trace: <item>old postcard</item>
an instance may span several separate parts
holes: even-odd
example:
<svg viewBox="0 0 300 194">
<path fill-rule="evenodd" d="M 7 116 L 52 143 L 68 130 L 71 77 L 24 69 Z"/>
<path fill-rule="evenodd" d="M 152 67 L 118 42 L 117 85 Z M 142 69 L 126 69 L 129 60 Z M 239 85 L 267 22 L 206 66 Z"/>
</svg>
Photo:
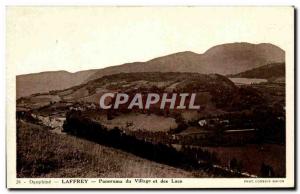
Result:
<svg viewBox="0 0 300 194">
<path fill-rule="evenodd" d="M 294 7 L 288 7 L 103 7 L 99 6 L 39 7 L 7 6 L 6 11 L 6 22 L 7 116 L 6 140 L 7 146 L 7 188 L 164 188 L 168 189 L 185 188 L 294 188 Z"/>
</svg>

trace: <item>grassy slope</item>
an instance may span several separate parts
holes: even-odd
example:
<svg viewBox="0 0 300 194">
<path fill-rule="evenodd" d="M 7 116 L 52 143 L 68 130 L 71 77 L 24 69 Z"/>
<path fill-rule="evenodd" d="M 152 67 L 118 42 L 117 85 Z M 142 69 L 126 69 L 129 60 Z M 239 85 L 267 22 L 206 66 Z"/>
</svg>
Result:
<svg viewBox="0 0 300 194">
<path fill-rule="evenodd" d="M 96 178 L 103 177 L 105 178 L 112 177 L 194 177 L 195 175 L 199 177 L 207 177 L 208 175 L 203 172 L 197 172 L 197 175 L 186 171 L 146 160 L 128 153 L 118 150 L 100 145 L 92 142 L 67 135 L 63 135 L 52 133 L 38 125 L 23 122 L 18 122 L 17 153 L 18 166 L 17 169 L 18 177 L 83 177 Z"/>
</svg>

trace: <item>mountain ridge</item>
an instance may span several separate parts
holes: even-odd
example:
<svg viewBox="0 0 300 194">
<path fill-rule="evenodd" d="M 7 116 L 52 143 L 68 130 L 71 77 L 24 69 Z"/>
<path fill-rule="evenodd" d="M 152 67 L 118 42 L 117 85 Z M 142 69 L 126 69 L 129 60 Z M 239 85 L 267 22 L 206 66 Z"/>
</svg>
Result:
<svg viewBox="0 0 300 194">
<path fill-rule="evenodd" d="M 44 72 L 32 74 L 20 75 L 17 76 L 17 98 L 40 92 L 47 92 L 53 90 L 64 89 L 96 79 L 100 78 L 106 75 L 110 75 L 120 73 L 143 72 L 193 72 L 205 74 L 215 73 L 223 75 L 235 74 L 268 64 L 269 63 L 284 62 L 285 52 L 280 48 L 272 44 L 266 43 L 254 44 L 242 42 L 244 43 L 230 43 L 213 46 L 201 54 L 190 51 L 185 51 L 171 54 L 159 57 L 143 62 L 137 62 L 125 63 L 120 65 L 108 67 L 101 69 L 86 70 L 73 73 L 65 71 L 51 71 L 50 73 Z"/>
</svg>

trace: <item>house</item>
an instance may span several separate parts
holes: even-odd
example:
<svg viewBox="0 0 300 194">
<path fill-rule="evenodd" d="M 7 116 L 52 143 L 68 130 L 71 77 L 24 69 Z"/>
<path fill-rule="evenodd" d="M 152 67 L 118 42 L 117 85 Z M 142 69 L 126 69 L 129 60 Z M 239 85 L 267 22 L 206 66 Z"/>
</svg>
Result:
<svg viewBox="0 0 300 194">
<path fill-rule="evenodd" d="M 199 120 L 198 124 L 202 127 L 208 124 L 207 123 L 207 122 L 204 118 L 203 120 Z"/>
</svg>

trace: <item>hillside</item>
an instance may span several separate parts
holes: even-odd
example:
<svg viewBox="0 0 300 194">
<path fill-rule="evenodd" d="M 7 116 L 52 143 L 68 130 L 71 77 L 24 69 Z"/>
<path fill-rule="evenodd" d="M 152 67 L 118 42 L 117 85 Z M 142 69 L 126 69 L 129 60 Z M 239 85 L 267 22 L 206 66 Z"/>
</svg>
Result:
<svg viewBox="0 0 300 194">
<path fill-rule="evenodd" d="M 99 178 L 103 177 L 108 178 L 115 178 L 122 177 L 122 178 L 167 177 L 177 178 L 182 177 L 195 177 L 194 173 L 162 164 L 156 163 L 119 150 L 100 145 L 99 144 L 67 135 L 61 135 L 53 133 L 39 125 L 32 124 L 22 121 L 17 124 L 18 133 L 17 142 L 18 149 L 17 154 L 17 177 L 22 178 L 22 177 L 43 178 L 49 177 L 54 178 L 66 177 L 83 178 Z M 197 176 L 205 177 L 212 176 L 200 170 Z M 35 141 L 38 139 L 43 139 L 43 141 Z"/>
<path fill-rule="evenodd" d="M 129 93 L 142 92 L 190 92 L 198 92 L 196 102 L 204 104 L 208 107 L 225 106 L 225 102 L 233 97 L 237 90 L 236 86 L 227 78 L 221 75 L 215 74 L 209 74 L 209 75 L 194 73 L 171 73 L 149 72 L 142 72 L 138 73 L 123 73 L 106 76 L 86 83 L 63 90 L 53 91 L 49 93 L 33 95 L 27 98 L 20 98 L 17 102 L 19 106 L 26 106 L 30 108 L 41 107 L 54 102 L 68 102 L 73 103 L 77 102 L 92 103 L 98 104 L 99 100 L 103 93 L 116 91 Z"/>
<path fill-rule="evenodd" d="M 251 78 L 258 78 L 272 80 L 280 79 L 285 77 L 285 63 L 272 63 L 270 64 L 269 64 L 256 68 L 243 72 L 233 75 L 229 75 L 229 77 Z"/>
<path fill-rule="evenodd" d="M 202 54 L 198 54 L 193 52 L 181 52 L 153 59 L 146 62 L 142 62 L 126 63 L 122 65 L 109 67 L 102 69 L 85 71 L 74 73 L 69 73 L 64 71 L 50 72 L 46 72 L 34 74 L 22 75 L 17 76 L 17 98 L 30 95 L 31 94 L 45 92 L 52 90 L 58 90 L 68 88 L 77 85 L 109 75 L 121 73 L 140 72 L 195 72 L 203 74 L 207 74 L 214 73 L 224 75 L 235 74 L 270 63 L 284 62 L 285 54 L 283 50 L 276 46 L 271 44 L 230 43 L 232 44 L 225 44 L 212 47 Z"/>
<path fill-rule="evenodd" d="M 168 72 L 170 73 L 152 72 L 141 72 L 139 73 L 123 73 L 106 76 L 86 83 L 63 90 L 53 91 L 49 93 L 41 94 L 36 94 L 29 97 L 24 97 L 17 100 L 17 110 L 36 110 L 37 113 L 44 116 L 48 116 L 55 113 L 63 113 L 71 107 L 81 109 L 85 107 L 93 109 L 98 109 L 99 100 L 104 93 L 113 92 L 117 92 L 126 93 L 130 95 L 137 93 L 196 93 L 195 104 L 202 106 L 199 111 L 183 111 L 182 116 L 186 121 L 193 120 L 210 115 L 216 115 L 223 114 L 227 111 L 238 111 L 261 105 L 263 101 L 260 94 L 255 91 L 248 88 L 240 89 L 232 82 L 224 76 L 216 74 L 180 73 Z M 158 115 L 154 115 L 146 117 L 138 114 L 144 114 L 145 110 L 133 110 L 138 115 L 130 114 L 114 119 L 114 122 L 110 121 L 104 124 L 108 126 L 115 126 L 126 125 L 126 120 L 133 120 L 136 126 L 143 126 L 148 129 L 154 131 L 162 131 L 178 127 L 174 120 L 175 114 L 172 118 L 160 116 L 162 115 L 179 111 L 160 110 L 159 102 L 152 106 L 150 111 Z M 106 120 L 107 115 L 104 110 L 103 115 L 97 113 L 90 116 L 100 121 Z M 127 113 L 126 104 L 117 111 L 121 113 Z M 152 122 L 158 120 L 161 122 Z M 131 130 L 136 130 L 136 127 Z"/>
</svg>

